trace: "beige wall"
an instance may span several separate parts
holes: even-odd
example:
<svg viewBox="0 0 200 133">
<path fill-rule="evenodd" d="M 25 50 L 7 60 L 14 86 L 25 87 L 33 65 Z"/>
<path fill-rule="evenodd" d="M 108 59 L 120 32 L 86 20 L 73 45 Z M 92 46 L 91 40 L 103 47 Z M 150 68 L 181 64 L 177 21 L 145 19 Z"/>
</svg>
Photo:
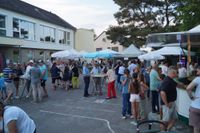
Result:
<svg viewBox="0 0 200 133">
<path fill-rule="evenodd" d="M 76 33 L 75 34 L 75 49 L 78 51 L 82 51 L 82 50 L 87 52 L 91 52 L 95 51 L 94 44 L 94 30 L 86 29 L 77 29 Z"/>
<path fill-rule="evenodd" d="M 117 42 L 116 44 L 110 42 L 112 41 L 108 39 L 106 35 L 106 32 L 105 31 L 103 32 L 96 38 L 95 43 L 95 51 L 102 49 L 102 50 L 105 49 L 111 49 L 116 51 L 121 52 L 125 49 L 121 44 L 120 46 Z"/>
</svg>

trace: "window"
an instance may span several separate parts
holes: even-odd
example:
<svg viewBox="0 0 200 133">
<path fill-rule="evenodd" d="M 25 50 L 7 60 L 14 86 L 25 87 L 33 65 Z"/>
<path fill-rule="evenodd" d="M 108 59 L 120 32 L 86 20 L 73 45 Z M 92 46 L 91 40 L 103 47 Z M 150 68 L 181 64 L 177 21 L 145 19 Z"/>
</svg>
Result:
<svg viewBox="0 0 200 133">
<path fill-rule="evenodd" d="M 55 29 L 53 28 L 41 25 L 40 26 L 40 41 L 45 42 L 50 42 L 54 43 L 55 41 Z"/>
<path fill-rule="evenodd" d="M 106 39 L 104 38 L 101 40 L 104 42 L 106 42 Z"/>
<path fill-rule="evenodd" d="M 103 49 L 101 48 L 96 48 L 96 51 L 101 51 Z"/>
<path fill-rule="evenodd" d="M 112 47 L 112 50 L 118 52 L 118 47 Z"/>
<path fill-rule="evenodd" d="M 29 40 L 35 40 L 35 24 L 24 20 L 16 19 L 18 18 L 13 18 L 13 37 L 24 39 Z"/>
<path fill-rule="evenodd" d="M 5 18 L 6 20 L 5 16 L 1 15 L 0 16 L 0 36 L 6 36 L 6 24 L 5 26 L 6 21 Z"/>
<path fill-rule="evenodd" d="M 67 32 L 67 44 L 70 45 L 70 32 Z"/>
<path fill-rule="evenodd" d="M 58 30 L 58 40 L 60 44 L 66 44 L 66 32 L 61 30 Z"/>
</svg>

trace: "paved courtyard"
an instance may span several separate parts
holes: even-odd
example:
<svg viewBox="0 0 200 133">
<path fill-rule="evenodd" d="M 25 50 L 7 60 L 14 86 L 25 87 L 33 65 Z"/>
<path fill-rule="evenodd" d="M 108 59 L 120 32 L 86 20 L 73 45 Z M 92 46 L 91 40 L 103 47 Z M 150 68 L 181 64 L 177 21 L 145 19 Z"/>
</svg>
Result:
<svg viewBox="0 0 200 133">
<path fill-rule="evenodd" d="M 42 102 L 37 104 L 31 102 L 31 99 L 26 99 L 25 97 L 21 99 L 14 101 L 13 104 L 19 106 L 25 110 L 34 120 L 37 126 L 37 133 L 132 133 L 136 132 L 135 129 L 135 125 L 131 124 L 132 119 L 127 119 L 125 120 L 121 119 L 121 97 L 118 92 L 118 97 L 115 99 L 105 100 L 106 95 L 106 91 L 107 90 L 103 89 L 104 95 L 102 96 L 92 96 L 87 98 L 83 97 L 83 89 L 84 85 L 81 83 L 80 89 L 66 91 L 61 89 L 54 91 L 50 89 L 50 80 L 47 83 L 49 93 L 49 97 Z M 179 133 L 189 133 L 188 128 L 183 126 Z M 91 87 L 93 86 L 91 83 Z"/>
</svg>

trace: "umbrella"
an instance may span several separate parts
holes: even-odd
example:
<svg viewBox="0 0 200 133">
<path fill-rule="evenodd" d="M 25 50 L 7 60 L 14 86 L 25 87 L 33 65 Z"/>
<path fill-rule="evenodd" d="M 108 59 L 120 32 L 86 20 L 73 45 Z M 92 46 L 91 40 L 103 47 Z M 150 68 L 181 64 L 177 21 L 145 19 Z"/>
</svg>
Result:
<svg viewBox="0 0 200 133">
<path fill-rule="evenodd" d="M 165 59 L 165 57 L 155 52 L 151 52 L 149 53 L 147 53 L 139 56 L 137 57 L 141 60 L 160 60 Z"/>
<path fill-rule="evenodd" d="M 98 51 L 84 54 L 83 57 L 88 58 L 108 58 L 116 56 L 114 55 L 119 55 L 120 53 L 109 49 L 105 49 L 105 50 Z"/>
<path fill-rule="evenodd" d="M 70 50 L 67 50 L 56 52 L 51 55 L 51 57 L 60 58 L 66 58 L 71 59 L 76 58 L 80 58 L 81 56 L 77 51 L 73 49 L 68 49 Z"/>
</svg>

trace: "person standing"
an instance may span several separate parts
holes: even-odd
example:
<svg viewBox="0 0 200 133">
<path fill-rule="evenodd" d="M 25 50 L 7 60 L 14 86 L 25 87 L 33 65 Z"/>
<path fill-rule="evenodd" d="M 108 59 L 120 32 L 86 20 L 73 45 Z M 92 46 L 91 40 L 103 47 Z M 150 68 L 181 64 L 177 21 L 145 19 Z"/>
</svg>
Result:
<svg viewBox="0 0 200 133">
<path fill-rule="evenodd" d="M 125 69 L 124 71 L 124 75 L 120 77 L 120 79 L 122 86 L 122 104 L 123 102 L 122 109 L 122 119 L 126 119 L 128 114 L 130 117 L 131 115 L 131 105 L 130 98 L 130 94 L 128 90 L 129 85 L 131 77 L 130 78 L 130 73 L 128 69 Z"/>
<path fill-rule="evenodd" d="M 199 126 L 200 120 L 200 67 L 198 67 L 197 70 L 197 75 L 198 75 L 187 87 L 187 91 L 190 98 L 192 100 L 189 111 L 189 125 L 193 127 L 193 133 L 200 133 L 200 124 Z M 195 94 L 192 94 L 192 90 L 195 89 L 196 87 L 196 89 L 194 93 Z"/>
<path fill-rule="evenodd" d="M 160 94 L 162 101 L 161 101 L 163 116 L 162 120 L 167 126 L 167 130 L 170 130 L 173 126 L 175 122 L 176 119 L 178 118 L 177 113 L 175 107 L 175 102 L 177 98 L 177 92 L 176 87 L 183 88 L 187 88 L 182 84 L 178 83 L 173 79 L 177 77 L 177 71 L 175 67 L 171 66 L 168 69 L 168 76 L 165 77 L 160 87 Z M 164 130 L 164 127 L 162 127 L 162 130 Z"/>
<path fill-rule="evenodd" d="M 85 62 L 83 65 L 83 77 L 85 85 L 84 90 L 84 97 L 88 97 L 90 94 L 88 92 L 90 81 L 90 72 L 88 67 L 88 63 Z"/>
<path fill-rule="evenodd" d="M 115 83 L 115 73 L 113 69 L 112 70 L 112 66 L 109 66 L 109 69 L 106 74 L 108 77 L 108 84 L 107 91 L 107 95 L 106 99 L 116 98 Z"/>
<path fill-rule="evenodd" d="M 157 88 L 160 80 L 161 80 L 157 71 L 157 66 L 154 62 L 154 64 L 152 64 L 152 68 L 150 72 L 150 87 L 152 98 L 152 113 L 158 113 L 159 111 L 159 105 L 158 96 L 158 92 Z"/>
<path fill-rule="evenodd" d="M 14 79 L 14 83 L 16 88 L 16 94 L 15 98 L 18 99 L 19 97 L 19 90 L 20 76 L 24 75 L 23 74 L 21 67 L 21 65 L 19 64 L 15 64 L 14 69 L 13 68 L 14 76 L 15 74 L 13 81 Z"/>
<path fill-rule="evenodd" d="M 102 95 L 101 82 L 101 78 L 97 77 L 93 77 L 95 88 L 97 90 L 93 90 L 93 93 L 98 95 Z M 93 75 L 99 75 L 101 71 L 101 70 L 98 63 L 96 62 L 94 62 L 94 65 L 90 73 Z M 97 92 L 94 92 L 95 91 Z"/>
<path fill-rule="evenodd" d="M 72 67 L 72 83 L 73 89 L 78 89 L 79 87 L 79 72 L 78 67 L 76 63 L 74 63 Z"/>
<path fill-rule="evenodd" d="M 56 62 L 54 62 L 50 70 L 52 79 L 53 90 L 56 90 L 56 86 L 57 88 L 56 84 L 56 80 L 59 80 L 60 76 L 60 73 L 61 71 L 57 66 Z"/>
<path fill-rule="evenodd" d="M 14 90 L 16 89 L 14 84 L 13 77 L 14 79 L 14 74 L 12 68 L 13 64 L 11 62 L 7 64 L 7 66 L 3 71 L 4 79 L 7 92 L 7 96 L 5 100 L 3 101 L 6 103 L 10 100 L 13 95 Z"/>
<path fill-rule="evenodd" d="M 0 117 L 2 124 L 0 125 L 3 125 L 2 129 L 0 129 L 0 133 L 36 133 L 36 126 L 33 120 L 29 117 L 27 113 L 20 108 L 16 106 L 6 106 L 1 100 L 0 103 Z"/>
<path fill-rule="evenodd" d="M 46 66 L 43 61 L 40 60 L 39 63 L 39 68 L 41 72 L 41 86 L 43 90 L 44 94 L 43 98 L 44 96 L 44 98 L 48 97 L 48 93 L 46 87 L 46 82 L 48 78 L 48 71 Z"/>
<path fill-rule="evenodd" d="M 140 117 L 139 112 L 139 108 L 140 98 L 139 94 L 140 90 L 140 84 L 138 80 L 138 76 L 137 74 L 133 74 L 132 76 L 133 78 L 129 85 L 130 100 L 131 104 L 132 116 L 130 117 L 136 120 L 132 122 L 136 123 L 139 119 L 139 115 Z"/>
<path fill-rule="evenodd" d="M 30 69 L 32 68 L 34 61 L 32 60 L 30 60 L 26 68 L 25 72 L 23 76 L 25 80 L 25 87 L 27 91 L 27 95 L 26 98 L 30 97 L 31 93 L 30 87 L 31 83 L 30 74 Z"/>
<path fill-rule="evenodd" d="M 35 102 L 39 101 L 39 103 L 42 99 L 42 95 L 40 82 L 41 76 L 41 72 L 39 68 L 38 64 L 34 63 L 33 66 L 30 71 L 31 85 L 33 92 L 32 90 L 33 97 L 33 101 Z"/>
</svg>

